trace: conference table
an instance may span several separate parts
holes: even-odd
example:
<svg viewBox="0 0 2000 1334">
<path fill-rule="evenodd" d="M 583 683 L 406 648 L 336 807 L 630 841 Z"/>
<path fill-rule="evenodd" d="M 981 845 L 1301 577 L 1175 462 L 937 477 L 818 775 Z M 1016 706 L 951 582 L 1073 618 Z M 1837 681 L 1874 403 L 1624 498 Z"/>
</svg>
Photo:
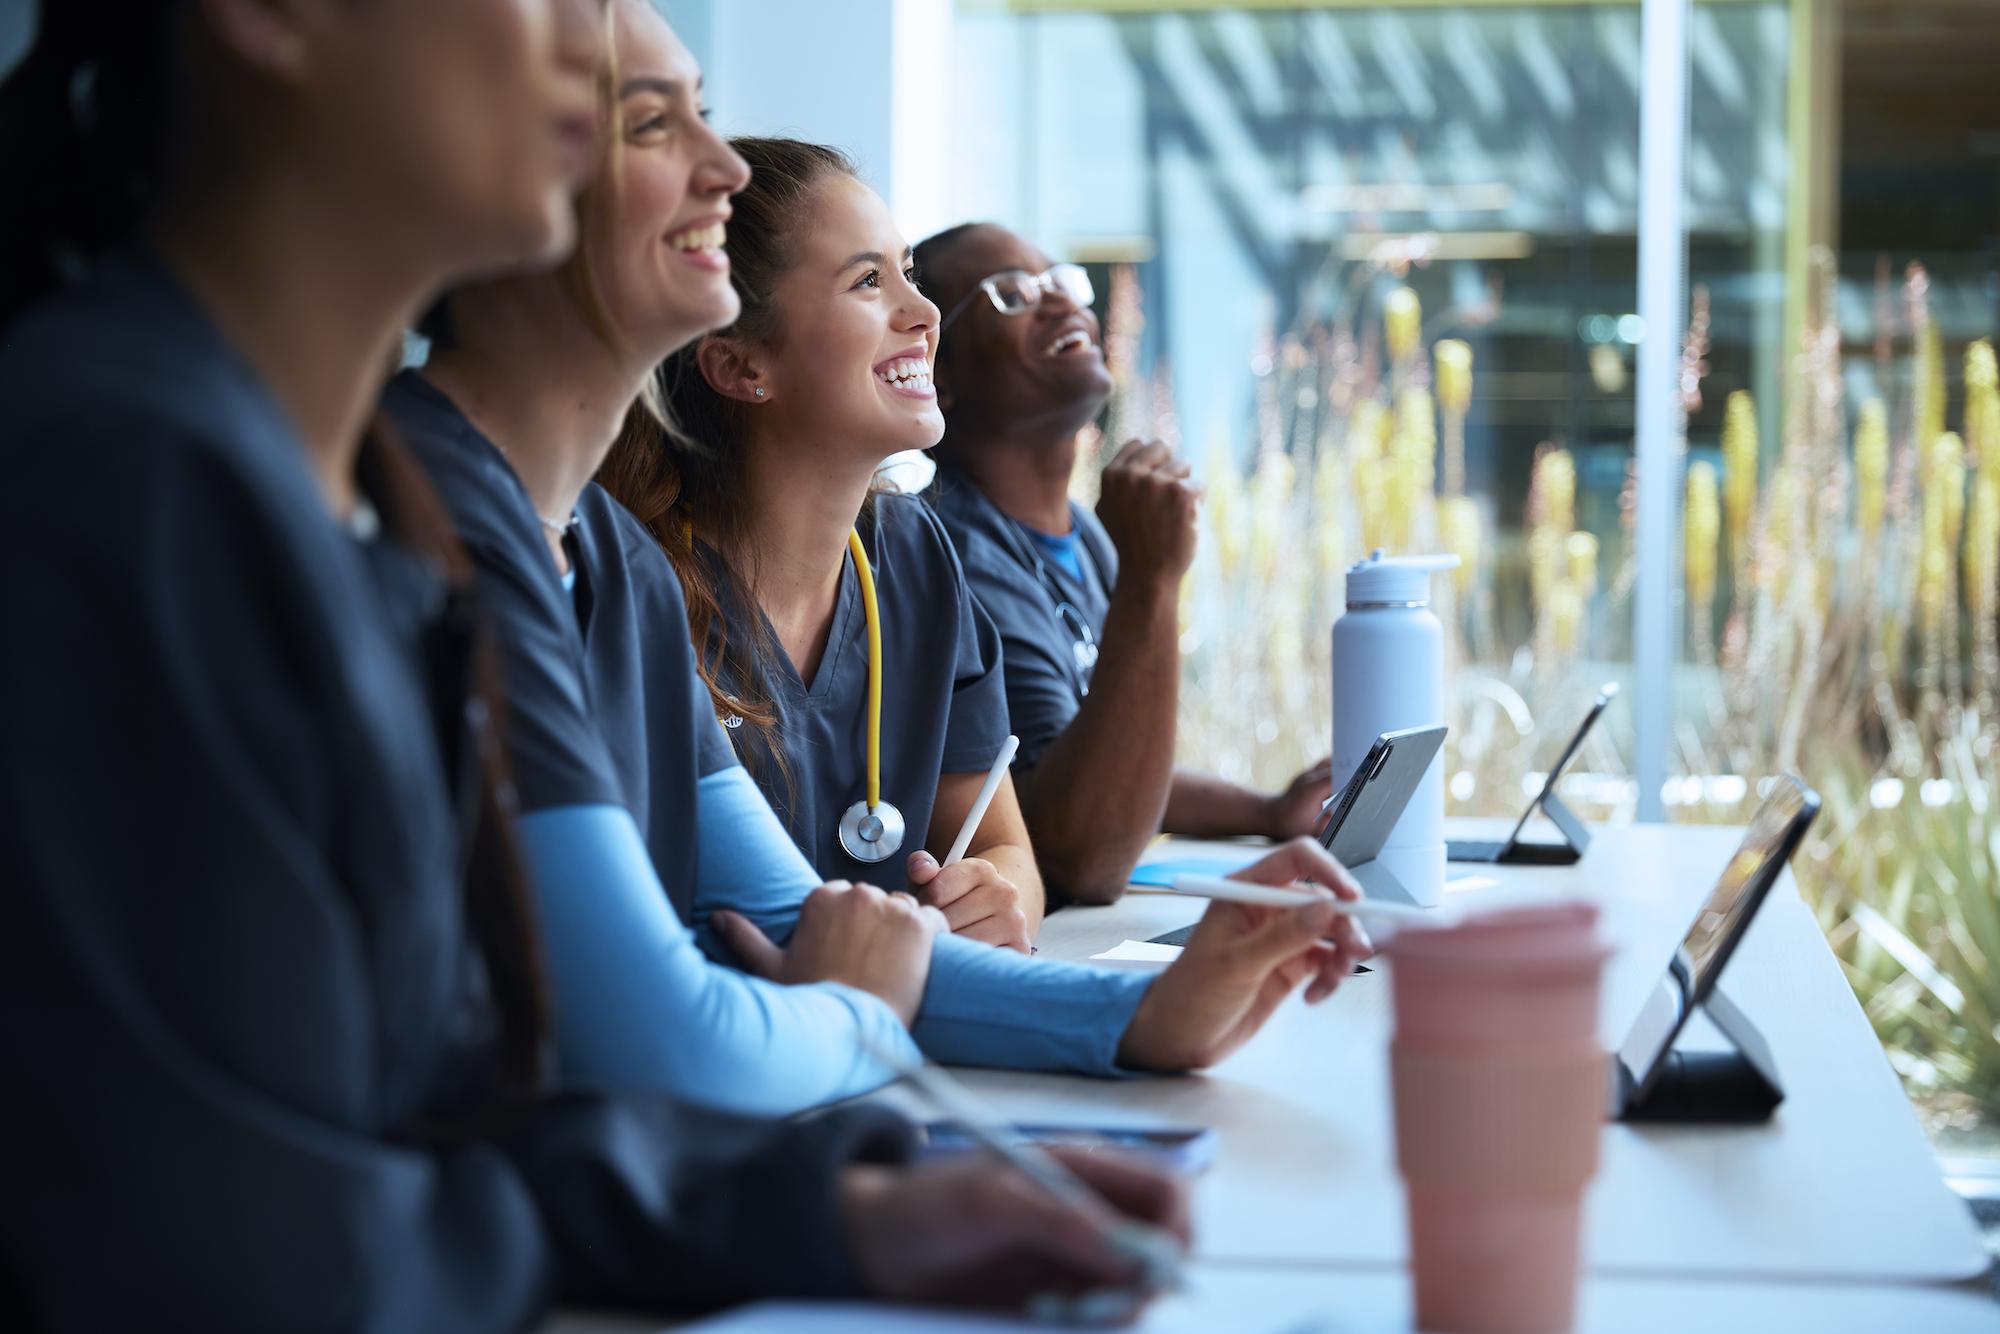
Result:
<svg viewBox="0 0 2000 1334">
<path fill-rule="evenodd" d="M 1838 963 L 1788 873 L 1775 885 L 1720 984 L 1768 1040 L 1787 1098 L 1763 1125 L 1606 1125 L 1599 1173 L 1587 1197 L 1580 1329 L 2000 1330 L 2000 1305 L 1969 1286 L 1990 1264 L 1966 1205 L 1945 1187 L 1934 1155 Z M 1093 1125 L 1197 1125 L 1219 1130 L 1217 1159 L 1194 1183 L 1194 1291 L 1155 1308 L 1142 1329 L 1407 1330 L 1410 1321 L 1402 1192 L 1394 1166 L 1388 1047 L 1393 1022 L 1385 961 L 1316 1007 L 1289 1000 L 1258 1036 L 1212 1070 L 1190 1076 L 1112 1080 L 973 1069 L 954 1072 L 995 1114 L 1014 1121 Z M 1619 1044 L 1740 838 L 1740 829 L 1632 824 L 1598 830 L 1582 862 L 1568 868 L 1452 865 L 1447 902 L 1521 885 L 1567 889 L 1600 903 L 1602 931 L 1615 946 L 1600 1005 L 1600 1035 L 1611 1050 Z M 1038 940 L 1043 956 L 1080 962 L 1196 921 L 1204 902 L 1136 886 L 1115 906 L 1067 908 L 1049 917 Z M 1256 845 L 1162 840 L 1140 863 L 1248 863 L 1263 851 Z M 1697 1016 L 1682 1044 L 1712 1046 L 1722 1039 Z M 1454 838 L 1492 834 L 1483 822 L 1449 821 Z M 878 1311 L 876 1323 L 823 1327 L 900 1329 Z M 770 1328 L 821 1329 L 803 1316 Z M 918 1112 L 901 1089 L 878 1095 Z"/>
<path fill-rule="evenodd" d="M 1787 1096 L 1769 1124 L 1750 1126 L 1607 1126 L 1599 1173 L 1587 1203 L 1586 1254 L 1595 1273 L 1950 1283 L 1982 1273 L 1988 1260 L 1965 1205 L 1945 1187 L 1934 1155 L 1862 1010 L 1788 872 L 1767 899 L 1719 984 L 1769 1040 Z M 1218 1161 L 1194 1187 L 1199 1256 L 1207 1260 L 1398 1265 L 1407 1261 L 1401 1186 L 1395 1172 L 1387 1052 L 1392 1022 L 1387 966 L 1352 978 L 1319 1007 L 1289 1002 L 1257 1037 L 1209 1073 L 1123 1082 L 966 1069 L 961 1078 L 1001 1116 L 1026 1122 L 1214 1125 L 1222 1135 Z M 1632 825 L 1599 830 L 1582 862 L 1569 868 L 1452 865 L 1448 902 L 1519 883 L 1567 887 L 1602 904 L 1602 931 L 1616 946 L 1600 1005 L 1600 1035 L 1610 1050 L 1621 1042 L 1742 834 L 1734 828 Z M 1044 956 L 1075 961 L 1194 922 L 1204 902 L 1136 889 L 1111 908 L 1067 908 L 1049 917 L 1038 942 Z M 1254 859 L 1257 847 L 1164 841 L 1145 860 Z M 1694 1042 L 1720 1042 L 1719 1035 L 1697 1029 Z M 1454 837 L 1484 832 L 1454 822 Z"/>
<path fill-rule="evenodd" d="M 1586 1277 L 1580 1287 L 1576 1334 L 1926 1334 L 1987 1334 L 2000 1329 L 2000 1304 L 1967 1293 L 1927 1287 Z M 1185 1292 L 1157 1300 L 1131 1328 L 1135 1334 L 1410 1334 L 1414 1326 L 1409 1284 L 1402 1273 L 1377 1269 L 1302 1270 L 1279 1267 L 1196 1264 Z M 1018 1319 L 856 1304 L 818 1305 L 768 1303 L 679 1327 L 681 1334 L 1048 1334 L 1057 1327 Z M 543 1334 L 653 1334 L 663 1324 L 621 1316 L 571 1315 L 547 1327 Z"/>
</svg>

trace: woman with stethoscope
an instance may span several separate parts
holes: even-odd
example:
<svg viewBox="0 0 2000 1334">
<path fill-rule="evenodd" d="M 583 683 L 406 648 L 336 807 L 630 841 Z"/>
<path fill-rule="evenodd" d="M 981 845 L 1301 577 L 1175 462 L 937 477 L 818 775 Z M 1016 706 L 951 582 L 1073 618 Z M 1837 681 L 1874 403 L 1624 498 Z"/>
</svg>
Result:
<svg viewBox="0 0 2000 1334">
<path fill-rule="evenodd" d="M 803 876 L 737 876 L 725 891 L 699 885 L 691 909 L 751 971 L 764 972 L 815 874 L 913 885 L 959 930 L 937 937 L 912 1036 L 934 1061 L 1104 1074 L 1208 1066 L 1244 1042 L 1302 981 L 1308 1002 L 1328 996 L 1366 951 L 1366 938 L 1323 906 L 1280 912 L 1213 903 L 1182 956 L 1156 975 L 1036 958 L 987 944 L 972 927 L 1020 941 L 1016 885 L 1041 890 L 1008 783 L 969 840 L 975 858 L 943 871 L 919 848 L 946 849 L 1005 739 L 996 642 L 931 511 L 914 497 L 868 495 L 876 466 L 896 449 L 931 444 L 942 427 L 923 384 L 937 313 L 909 282 L 907 248 L 883 206 L 838 152 L 785 140 L 733 140 L 752 169 L 749 187 L 733 197 L 727 250 L 744 315 L 665 366 L 672 415 L 691 439 L 671 443 L 651 417 L 636 411 L 600 478 L 626 501 L 682 571 L 689 623 L 713 704 L 762 789 L 786 815 Z M 1307 880 L 1349 897 L 1353 882 L 1318 844 L 1298 839 L 1241 874 L 1265 885 Z M 686 744 L 684 737 L 626 730 L 605 736 L 613 751 Z M 887 808 L 901 808 L 900 841 Z"/>
<path fill-rule="evenodd" d="M 789 140 L 733 140 L 752 169 L 750 186 L 734 198 L 727 247 L 743 316 L 662 367 L 676 436 L 635 413 L 599 478 L 644 522 L 681 572 L 694 642 L 719 716 L 816 873 L 908 887 L 941 909 L 956 931 L 937 940 L 914 1035 L 928 1056 L 950 1062 L 1107 1072 L 1206 1066 L 1247 1039 L 1305 977 L 1308 1002 L 1327 996 L 1368 946 L 1340 917 L 1318 927 L 1213 904 L 1180 959 L 1152 977 L 1037 959 L 980 944 L 982 923 L 1012 942 L 1024 936 L 1023 888 L 1039 903 L 1040 882 L 1008 780 L 970 840 L 973 859 L 940 871 L 928 852 L 950 845 L 1007 733 L 994 629 L 967 592 L 957 558 L 931 510 L 915 497 L 870 495 L 877 466 L 892 452 L 934 444 L 943 429 L 926 381 L 939 317 L 910 280 L 908 250 L 882 203 L 838 152 Z M 728 897 L 697 896 L 693 910 L 754 970 L 796 909 L 795 887 L 739 881 Z M 1263 884 L 1311 880 L 1345 896 L 1352 881 L 1315 843 L 1289 842 L 1243 875 Z M 1339 943 L 1308 947 L 1318 929 Z"/>
<path fill-rule="evenodd" d="M 907 251 L 877 198 L 836 160 L 805 145 L 751 143 L 752 189 L 738 204 L 729 250 L 747 311 L 728 337 L 713 337 L 670 360 L 662 374 L 675 420 L 697 447 L 672 451 L 673 507 L 663 513 L 649 482 L 658 452 L 645 443 L 614 455 L 605 482 L 661 535 L 683 576 L 697 649 L 739 753 L 819 874 L 911 889 L 943 911 L 954 933 L 1027 952 L 1042 916 L 1044 891 L 1009 777 L 1004 776 L 963 860 L 942 870 L 929 852 L 950 846 L 1009 733 L 998 634 L 967 593 L 958 560 L 937 518 L 919 498 L 872 494 L 876 469 L 891 453 L 933 445 L 944 427 L 928 380 L 938 314 L 906 281 Z M 840 196 L 851 243 L 827 268 L 787 262 L 797 241 L 752 231 L 759 186 L 773 190 L 776 215 L 788 222 L 808 212 L 810 195 Z"/>
<path fill-rule="evenodd" d="M 746 166 L 703 122 L 695 62 L 644 0 L 615 5 L 620 76 L 610 105 L 611 156 L 578 206 L 583 248 L 558 274 L 505 276 L 454 291 L 426 325 L 441 337 L 421 373 L 398 376 L 385 404 L 444 501 L 476 567 L 498 644 L 507 699 L 501 712 L 554 993 L 555 1050 L 568 1083 L 661 1089 L 734 1108 L 783 1113 L 867 1090 L 889 1074 L 865 1047 L 956 1062 L 1105 1074 L 1128 1067 L 1178 1069 L 1215 1060 L 1254 1029 L 1259 1004 L 1313 972 L 1315 994 L 1345 973 L 1350 952 L 1312 944 L 1328 927 L 1303 914 L 1215 904 L 1183 961 L 1158 977 L 1038 960 L 945 933 L 937 912 L 865 887 L 827 889 L 736 759 L 695 661 L 680 584 L 654 536 L 589 480 L 661 359 L 737 312 L 721 238 Z M 1317 847 L 1271 858 L 1250 879 L 1308 874 L 1343 893 L 1348 887 Z M 720 951 L 712 925 L 754 978 L 710 961 Z M 881 556 L 884 581 L 904 578 Z M 892 675 L 884 714 L 898 708 Z"/>
</svg>

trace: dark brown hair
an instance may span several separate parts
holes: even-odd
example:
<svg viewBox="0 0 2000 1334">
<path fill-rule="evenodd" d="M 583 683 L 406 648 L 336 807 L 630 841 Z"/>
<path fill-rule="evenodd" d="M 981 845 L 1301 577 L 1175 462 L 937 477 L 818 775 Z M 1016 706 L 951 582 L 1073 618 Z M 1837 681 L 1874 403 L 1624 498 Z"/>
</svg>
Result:
<svg viewBox="0 0 2000 1334">
<path fill-rule="evenodd" d="M 597 479 L 646 525 L 674 565 L 683 585 L 699 669 L 720 713 L 739 715 L 764 741 L 782 771 L 777 712 L 768 681 L 771 647 L 755 613 L 755 592 L 744 571 L 742 492 L 737 441 L 745 425 L 745 407 L 719 394 L 707 383 L 698 364 L 699 340 L 668 357 L 655 374 L 667 411 L 667 423 L 640 405 L 632 410 Z M 713 335 L 773 343 L 780 332 L 773 297 L 776 285 L 795 263 L 792 242 L 829 178 L 858 175 L 853 161 L 837 149 L 790 139 L 742 137 L 730 142 L 752 169 L 750 184 L 733 198 L 726 247 L 742 312 L 732 326 Z M 729 643 L 723 631 L 723 598 L 731 599 L 757 628 L 750 644 Z M 721 554 L 722 580 L 713 578 L 697 549 L 697 533 Z M 733 695 L 721 684 L 725 671 L 739 683 Z"/>
<path fill-rule="evenodd" d="M 550 1022 L 550 1004 L 537 924 L 515 829 L 517 802 L 503 741 L 506 707 L 497 644 L 474 596 L 474 570 L 440 500 L 398 439 L 385 413 L 376 415 L 357 461 L 357 480 L 378 505 L 384 530 L 404 547 L 431 562 L 448 589 L 439 630 L 463 653 L 462 661 L 437 663 L 435 653 L 454 651 L 451 643 L 433 649 L 438 680 L 426 681 L 448 775 L 464 775 L 453 794 L 459 827 L 465 836 L 461 888 L 471 934 L 481 954 L 500 1027 L 499 1066 L 489 1102 L 434 1128 L 448 1139 L 456 1131 L 499 1127 L 541 1088 Z"/>
<path fill-rule="evenodd" d="M 24 64 L 0 86 L 0 241 L 10 261 L 0 273 L 0 327 L 86 269 L 92 258 L 130 240 L 164 186 L 166 134 L 181 72 L 173 67 L 181 23 L 192 10 L 183 0 L 65 0 L 41 5 L 41 28 Z M 384 426 L 372 427 L 357 461 L 357 478 L 377 506 L 386 532 L 442 572 L 471 650 L 455 698 L 431 700 L 447 750 L 468 714 L 474 723 L 458 744 L 472 748 L 462 759 L 477 770 L 466 794 L 468 843 L 461 891 L 470 931 L 483 957 L 500 1022 L 500 1062 L 485 1102 L 433 1131 L 476 1133 L 525 1099 L 540 1083 L 548 1022 L 548 1002 L 527 884 L 513 836 L 511 788 L 496 734 L 500 702 L 492 647 L 470 619 L 471 569 L 433 492 Z"/>
<path fill-rule="evenodd" d="M 92 256 L 125 240 L 144 206 L 155 196 L 164 148 L 172 71 L 161 53 L 175 50 L 182 0 L 46 0 L 40 7 L 39 30 L 22 64 L 0 86 L 0 251 L 8 260 L 0 269 L 0 327 L 37 299 L 54 291 Z"/>
</svg>

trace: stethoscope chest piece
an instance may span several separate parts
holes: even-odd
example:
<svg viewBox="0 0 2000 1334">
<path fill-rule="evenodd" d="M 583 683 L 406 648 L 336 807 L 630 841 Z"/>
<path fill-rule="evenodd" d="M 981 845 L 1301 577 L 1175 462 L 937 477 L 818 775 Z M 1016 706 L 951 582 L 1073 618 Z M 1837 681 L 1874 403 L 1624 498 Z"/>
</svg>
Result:
<svg viewBox="0 0 2000 1334">
<path fill-rule="evenodd" d="M 856 802 L 842 815 L 838 832 L 841 846 L 855 860 L 875 864 L 895 855 L 902 847 L 905 835 L 905 818 L 896 806 L 886 801 L 880 802 L 871 812 L 865 800 Z"/>
<path fill-rule="evenodd" d="M 1073 640 L 1072 647 L 1077 676 L 1077 692 L 1080 698 L 1088 696 L 1092 677 L 1099 657 L 1099 647 L 1093 638 Z"/>
</svg>

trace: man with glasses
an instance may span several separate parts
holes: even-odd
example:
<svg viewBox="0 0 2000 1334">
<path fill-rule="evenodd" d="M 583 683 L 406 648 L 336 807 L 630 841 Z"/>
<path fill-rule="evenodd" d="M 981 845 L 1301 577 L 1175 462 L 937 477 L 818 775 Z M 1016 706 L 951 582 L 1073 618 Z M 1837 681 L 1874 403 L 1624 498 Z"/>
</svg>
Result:
<svg viewBox="0 0 2000 1334">
<path fill-rule="evenodd" d="M 1021 237 L 995 224 L 969 224 L 936 235 L 916 247 L 922 286 L 943 314 L 933 376 L 947 428 L 930 497 L 957 545 L 972 590 L 999 627 L 1012 729 L 1022 740 L 1014 771 L 1025 817 L 1049 888 L 1074 902 L 1109 903 L 1122 893 L 1139 854 L 1159 830 L 1201 838 L 1252 834 L 1283 838 L 1309 832 L 1331 788 L 1326 762 L 1300 775 L 1284 792 L 1271 797 L 1173 764 L 1179 678 L 1178 593 L 1194 553 L 1199 495 L 1187 465 L 1160 442 L 1126 442 L 1105 469 L 1096 514 L 1068 500 L 1078 432 L 1098 415 L 1111 391 L 1088 274 L 1077 265 L 1055 264 Z"/>
</svg>

